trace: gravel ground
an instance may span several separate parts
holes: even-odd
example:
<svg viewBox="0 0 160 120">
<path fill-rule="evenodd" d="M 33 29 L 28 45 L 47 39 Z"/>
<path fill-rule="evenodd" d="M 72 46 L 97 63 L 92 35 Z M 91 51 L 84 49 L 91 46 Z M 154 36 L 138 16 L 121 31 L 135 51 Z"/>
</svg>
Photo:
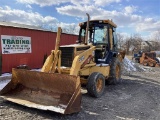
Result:
<svg viewBox="0 0 160 120">
<path fill-rule="evenodd" d="M 40 119 L 47 120 L 52 120 L 50 119 L 56 120 L 61 119 L 76 120 L 74 119 L 83 120 L 160 120 L 160 68 L 144 68 L 148 70 L 144 71 L 138 72 L 129 71 L 131 72 L 126 72 L 122 77 L 123 81 L 121 84 L 117 85 L 108 85 L 106 86 L 104 95 L 100 98 L 96 99 L 91 97 L 86 93 L 83 94 L 81 107 L 82 107 L 81 111 L 78 113 L 73 114 L 69 115 L 63 115 L 53 112 L 34 109 L 29 108 L 9 102 L 4 100 L 0 98 L 0 120 L 42 120 Z"/>
</svg>

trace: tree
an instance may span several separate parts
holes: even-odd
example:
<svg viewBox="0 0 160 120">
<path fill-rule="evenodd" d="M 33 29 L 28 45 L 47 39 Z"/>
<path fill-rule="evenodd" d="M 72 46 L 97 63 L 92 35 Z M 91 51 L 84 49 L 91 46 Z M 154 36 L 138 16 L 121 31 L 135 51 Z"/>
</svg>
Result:
<svg viewBox="0 0 160 120">
<path fill-rule="evenodd" d="M 133 35 L 129 36 L 131 37 L 126 37 L 124 45 L 123 45 L 126 50 L 126 54 L 130 54 L 132 51 L 132 55 L 134 53 L 136 53 L 141 50 L 141 43 L 143 40 L 140 34 L 135 34 Z"/>
<path fill-rule="evenodd" d="M 154 37 L 155 41 L 160 42 L 160 29 L 158 29 Z"/>
</svg>

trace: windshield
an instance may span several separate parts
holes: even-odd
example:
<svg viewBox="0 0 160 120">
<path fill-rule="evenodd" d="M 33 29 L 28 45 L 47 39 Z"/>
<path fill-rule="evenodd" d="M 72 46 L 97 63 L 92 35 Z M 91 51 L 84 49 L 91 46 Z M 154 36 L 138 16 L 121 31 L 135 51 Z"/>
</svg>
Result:
<svg viewBox="0 0 160 120">
<path fill-rule="evenodd" d="M 108 42 L 108 31 L 107 26 L 97 26 L 96 28 L 95 26 L 94 37 L 94 43 L 97 44 L 95 43 L 99 44 L 97 43 L 107 44 Z"/>
<path fill-rule="evenodd" d="M 106 24 L 102 24 L 97 26 L 92 26 L 89 28 L 89 32 L 88 41 L 86 42 L 92 42 L 94 44 L 108 44 L 108 37 L 109 39 L 108 34 L 108 26 Z M 80 32 L 79 36 L 80 34 L 79 39 L 79 41 L 82 42 L 85 40 L 86 30 L 85 28 L 81 28 Z"/>
</svg>

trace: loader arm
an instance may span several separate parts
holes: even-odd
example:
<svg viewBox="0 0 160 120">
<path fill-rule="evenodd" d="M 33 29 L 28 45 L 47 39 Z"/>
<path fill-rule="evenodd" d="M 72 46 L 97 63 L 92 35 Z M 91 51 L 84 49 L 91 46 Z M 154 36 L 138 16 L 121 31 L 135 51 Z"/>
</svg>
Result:
<svg viewBox="0 0 160 120">
<path fill-rule="evenodd" d="M 51 51 L 51 55 L 49 56 L 48 57 L 45 62 L 42 68 L 41 72 L 46 72 L 55 73 L 57 67 L 58 73 L 61 73 L 60 69 L 61 63 L 61 51 L 59 49 L 60 44 L 60 40 L 61 30 L 62 32 L 61 27 L 58 27 L 58 29 L 56 41 L 55 50 L 53 50 Z"/>
<path fill-rule="evenodd" d="M 70 75 L 78 76 L 78 72 L 79 72 L 83 63 L 87 60 L 90 55 L 93 55 L 94 50 L 96 49 L 95 46 L 92 46 L 91 48 L 83 52 L 74 58 L 71 69 L 70 70 Z"/>
</svg>

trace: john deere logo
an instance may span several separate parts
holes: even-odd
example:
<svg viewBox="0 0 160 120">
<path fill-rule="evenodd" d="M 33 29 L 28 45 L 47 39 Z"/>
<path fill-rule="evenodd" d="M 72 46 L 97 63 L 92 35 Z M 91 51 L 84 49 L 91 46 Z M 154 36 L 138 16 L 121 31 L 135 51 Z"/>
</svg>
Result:
<svg viewBox="0 0 160 120">
<path fill-rule="evenodd" d="M 86 58 L 83 56 L 79 58 L 79 62 L 81 62 Z"/>
</svg>

